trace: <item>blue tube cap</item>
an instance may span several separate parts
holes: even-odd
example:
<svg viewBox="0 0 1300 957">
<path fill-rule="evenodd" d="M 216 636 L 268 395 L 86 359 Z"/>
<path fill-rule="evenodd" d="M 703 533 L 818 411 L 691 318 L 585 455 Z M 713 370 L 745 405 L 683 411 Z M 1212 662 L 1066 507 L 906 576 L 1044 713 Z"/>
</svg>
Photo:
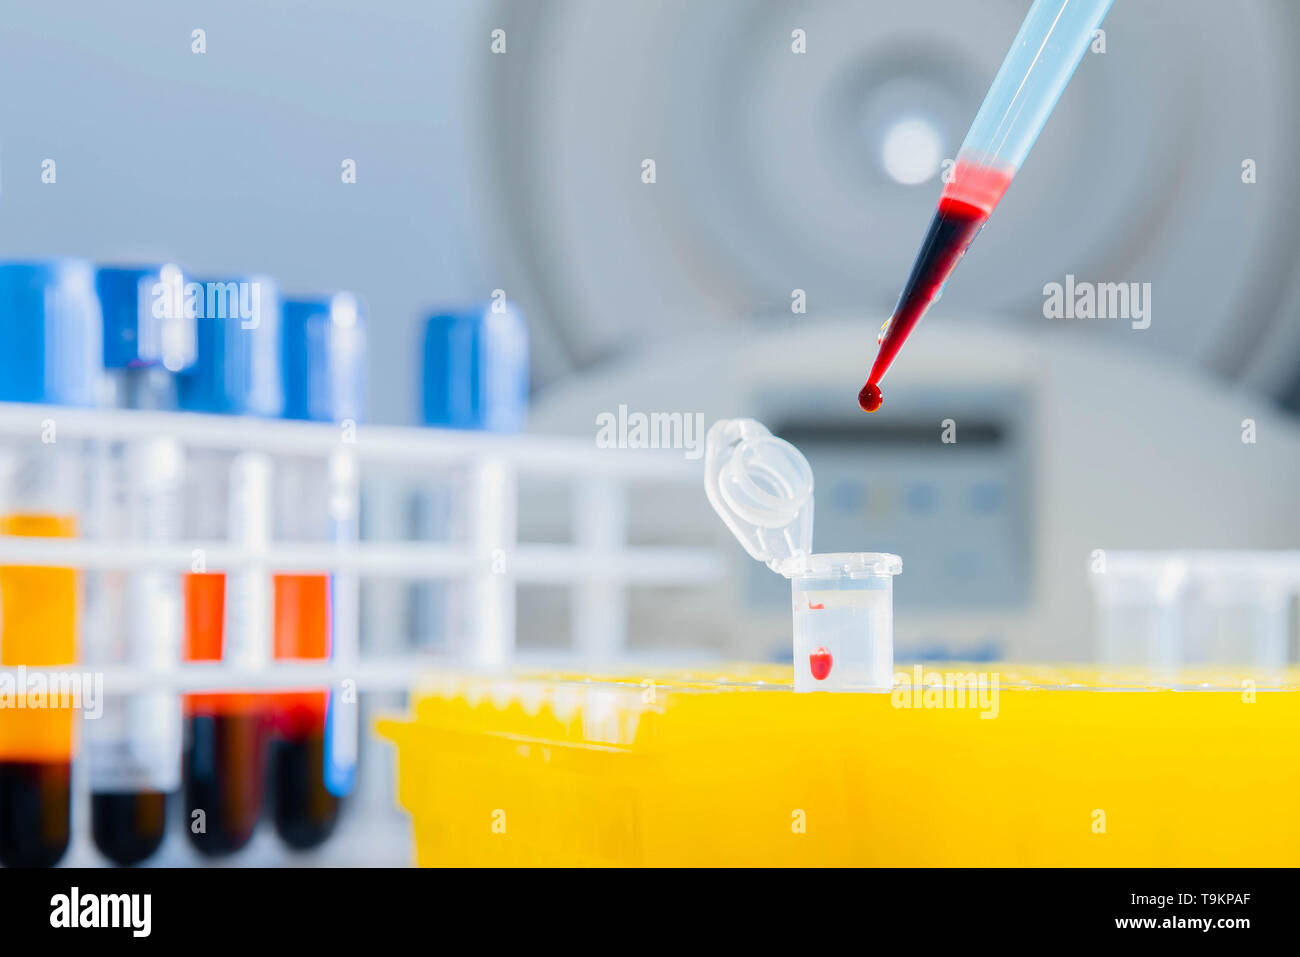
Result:
<svg viewBox="0 0 1300 957">
<path fill-rule="evenodd" d="M 523 430 L 526 418 L 528 387 L 528 338 L 526 322 L 520 311 L 502 300 L 467 310 L 437 312 L 426 321 L 424 343 L 423 418 L 426 425 L 449 428 L 511 432 Z"/>
<path fill-rule="evenodd" d="M 349 293 L 339 293 L 325 298 L 286 300 L 283 309 L 282 371 L 285 393 L 284 418 L 328 422 L 364 421 L 367 407 L 367 342 L 364 309 L 357 297 Z"/>
<path fill-rule="evenodd" d="M 0 263 L 0 401 L 44 403 L 80 406 L 94 406 L 103 374 L 102 319 L 94 281 L 94 268 L 89 262 L 73 259 L 58 259 L 45 261 Z"/>
<path fill-rule="evenodd" d="M 196 349 L 193 366 L 177 375 L 177 406 L 185 411 L 221 414 L 248 414 L 277 418 L 283 413 L 284 403 L 280 348 L 282 318 L 279 294 L 275 281 L 265 276 L 256 275 L 236 279 L 198 280 L 185 284 L 184 303 L 186 313 L 194 316 Z"/>
<path fill-rule="evenodd" d="M 104 322 L 104 365 L 111 369 L 161 366 L 171 372 L 179 372 L 192 365 L 195 358 L 195 316 L 185 311 L 185 280 L 181 268 L 173 264 L 100 267 L 95 276 Z"/>
</svg>

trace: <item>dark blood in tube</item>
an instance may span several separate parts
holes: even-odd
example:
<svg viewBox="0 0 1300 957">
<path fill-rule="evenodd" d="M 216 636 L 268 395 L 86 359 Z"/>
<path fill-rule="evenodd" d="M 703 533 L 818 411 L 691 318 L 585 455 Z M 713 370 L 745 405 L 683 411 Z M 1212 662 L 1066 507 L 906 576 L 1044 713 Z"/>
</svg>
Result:
<svg viewBox="0 0 1300 957">
<path fill-rule="evenodd" d="M 333 831 L 339 811 L 339 799 L 325 787 L 325 727 L 328 699 L 327 691 L 305 691 L 275 695 L 274 708 L 274 734 L 270 758 L 273 816 L 278 835 L 293 848 L 306 849 L 323 843 Z M 277 660 L 327 660 L 330 653 L 330 582 L 327 574 L 284 574 L 274 576 L 275 610 L 275 656 Z"/>
<path fill-rule="evenodd" d="M 265 779 L 266 735 L 266 696 L 243 693 L 222 692 L 185 695 L 183 787 L 186 816 L 185 825 L 194 846 L 205 855 L 222 855 L 238 850 L 250 840 L 261 814 Z M 188 574 L 185 581 L 186 631 L 186 659 L 192 661 L 221 661 L 226 576 L 221 572 Z"/>
</svg>

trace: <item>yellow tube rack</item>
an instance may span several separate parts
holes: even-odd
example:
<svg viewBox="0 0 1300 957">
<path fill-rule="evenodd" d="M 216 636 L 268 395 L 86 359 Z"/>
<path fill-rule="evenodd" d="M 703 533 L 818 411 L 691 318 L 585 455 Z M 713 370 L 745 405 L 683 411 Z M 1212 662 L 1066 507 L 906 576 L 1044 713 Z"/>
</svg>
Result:
<svg viewBox="0 0 1300 957">
<path fill-rule="evenodd" d="M 1296 866 L 1300 861 L 1300 675 L 1293 671 L 1263 680 L 1237 675 L 1186 674 L 1154 685 L 1138 675 L 997 664 L 927 664 L 922 671 L 899 668 L 917 683 L 888 694 L 792 694 L 790 668 L 732 665 L 724 670 L 613 676 L 559 674 L 440 678 L 412 693 L 412 715 L 378 722 L 378 731 L 399 748 L 399 801 L 413 816 L 417 862 L 423 866 L 637 865 L 869 865 Z M 987 672 L 983 699 L 964 682 Z"/>
</svg>

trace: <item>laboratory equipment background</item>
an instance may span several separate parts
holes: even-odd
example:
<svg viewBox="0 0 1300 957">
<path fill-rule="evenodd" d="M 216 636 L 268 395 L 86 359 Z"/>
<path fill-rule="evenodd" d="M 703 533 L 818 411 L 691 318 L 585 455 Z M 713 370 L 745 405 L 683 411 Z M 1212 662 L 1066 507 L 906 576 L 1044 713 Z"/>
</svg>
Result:
<svg viewBox="0 0 1300 957">
<path fill-rule="evenodd" d="M 752 415 L 805 451 L 818 477 L 818 548 L 899 552 L 907 570 L 894 582 L 897 657 L 1093 660 L 1098 651 L 1087 561 L 1095 550 L 1296 549 L 1300 518 L 1288 481 L 1300 465 L 1300 204 L 1290 162 L 1298 152 L 1300 8 L 1287 0 L 1116 4 L 1105 22 L 1105 52 L 1090 51 L 989 227 L 891 375 L 887 418 L 863 423 L 853 399 L 956 148 L 1029 3 L 694 0 L 424 0 L 174 4 L 141 0 L 124 9 L 86 1 L 8 10 L 0 57 L 0 105 L 0 259 L 79 255 L 101 262 L 179 261 L 207 275 L 273 274 L 288 296 L 355 289 L 369 305 L 371 416 L 383 427 L 426 423 L 420 341 L 429 311 L 503 296 L 527 315 L 531 388 L 526 449 L 564 473 L 520 477 L 517 516 L 521 538 L 594 549 L 658 546 L 716 551 L 727 565 L 687 566 L 687 582 L 622 591 L 576 563 L 566 588 L 523 582 L 503 614 L 517 621 L 520 655 L 774 658 L 789 652 L 788 586 L 739 551 L 699 493 L 692 457 L 593 449 L 596 416 L 626 408 L 715 418 Z M 1066 278 L 1152 284 L 1152 323 L 1045 320 L 1042 288 Z M 448 610 L 382 575 L 367 588 L 363 621 L 373 651 L 397 655 L 430 650 L 416 623 Z M 421 481 L 380 471 L 367 477 L 370 532 L 385 542 L 427 535 L 442 505 L 411 505 Z M 317 860 L 366 862 L 371 845 L 348 828 L 370 813 L 395 823 L 384 750 L 371 752 L 355 814 Z M 610 462 L 629 488 L 567 481 L 592 463 Z M 671 459 L 690 481 L 632 482 L 651 460 Z M 453 440 L 415 430 L 401 437 L 418 449 Z M 1293 608 L 1287 608 L 1287 660 L 1298 660 Z M 468 434 L 457 452 L 472 459 L 487 447 Z M 955 420 L 957 443 L 940 443 L 944 420 Z M 292 424 L 274 423 L 258 435 L 297 434 Z"/>
<path fill-rule="evenodd" d="M 416 422 L 421 398 L 411 344 L 428 305 L 483 299 L 499 288 L 530 317 L 535 430 L 591 437 L 596 413 L 617 409 L 619 396 L 585 384 L 610 367 L 661 385 L 638 396 L 643 410 L 698 410 L 681 358 L 702 348 L 698 337 L 771 325 L 803 330 L 835 318 L 863 324 L 841 347 L 865 367 L 937 192 L 943 158 L 953 156 L 1027 4 L 813 2 L 790 7 L 753 2 L 395 2 L 374 10 L 335 0 L 307 5 L 137 3 L 130 18 L 88 2 L 61 17 L 39 8 L 14 10 L 0 47 L 5 88 L 29 90 L 2 103 L 4 255 L 83 254 L 103 261 L 176 258 L 211 271 L 269 270 L 292 291 L 351 287 L 367 297 L 373 317 L 372 404 L 377 422 Z M 1300 239 L 1297 194 L 1285 172 L 1300 145 L 1291 107 L 1300 79 L 1291 49 L 1300 31 L 1300 11 L 1284 0 L 1250 0 L 1233 7 L 1192 0 L 1174 14 L 1157 4 L 1122 4 L 1107 17 L 1105 53 L 1089 52 L 1006 200 L 908 353 L 934 348 L 941 363 L 966 353 L 936 327 L 941 318 L 976 333 L 1067 354 L 1080 341 L 1100 356 L 1088 374 L 1090 394 L 1106 395 L 1170 367 L 1201 400 L 1158 417 L 1140 403 L 1124 409 L 1132 429 L 1033 433 L 1061 468 L 1033 471 L 1024 434 L 1007 429 L 981 475 L 1008 495 L 994 536 L 968 535 L 968 547 L 992 547 L 998 572 L 983 583 L 935 573 L 926 592 L 944 589 L 968 615 L 961 635 L 925 628 L 910 639 L 939 651 L 1044 652 L 1087 659 L 1086 625 L 1024 643 L 978 606 L 994 601 L 1018 615 L 1071 593 L 1070 623 L 1086 605 L 1077 547 L 1260 546 L 1282 544 L 1272 529 L 1163 500 L 1146 532 L 1120 522 L 1079 542 L 1046 532 L 1054 517 L 1082 512 L 1069 478 L 1091 474 L 1106 511 L 1128 497 L 1107 467 L 1168 443 L 1156 461 L 1215 459 L 1219 432 L 1190 422 L 1209 407 L 1236 408 L 1237 421 L 1300 408 Z M 1153 284 L 1152 326 L 1043 320 L 1041 288 L 1066 276 Z M 988 419 L 1056 401 L 1018 402 L 1015 377 L 990 371 L 977 403 L 1001 402 L 995 414 L 926 384 L 915 401 Z M 904 503 L 932 493 L 903 482 L 894 508 L 871 520 L 889 538 L 927 535 Z M 871 452 L 872 469 L 912 476 L 910 454 L 903 446 Z M 804 408 L 824 401 L 820 382 L 791 377 L 783 391 Z M 1241 480 L 1267 486 L 1276 466 L 1262 454 L 1240 462 Z M 634 626 L 650 643 L 667 641 L 660 620 L 634 606 Z M 851 458 L 859 438 L 825 435 L 831 455 Z M 1182 482 L 1200 468 L 1146 476 L 1146 488 Z M 1251 454 L 1291 436 L 1289 412 Z M 737 391 L 716 415 L 758 414 Z M 744 651 L 769 653 L 773 620 Z M 657 159 L 655 185 L 640 182 L 643 159 Z M 44 159 L 58 162 L 57 184 L 40 182 Z M 206 53 L 191 53 L 191 30 L 206 30 Z M 357 183 L 339 181 L 343 160 L 356 160 Z M 790 313 L 794 289 L 806 292 L 807 314 Z M 507 53 L 491 53 L 492 30 L 505 30 Z M 792 53 L 793 30 L 805 31 L 808 53 Z M 910 563 L 922 588 L 927 546 Z M 1245 159 L 1256 163 L 1257 182 L 1241 182 Z M 1064 380 L 1034 387 L 1068 392 Z M 981 486 L 984 503 L 1004 493 Z"/>
</svg>

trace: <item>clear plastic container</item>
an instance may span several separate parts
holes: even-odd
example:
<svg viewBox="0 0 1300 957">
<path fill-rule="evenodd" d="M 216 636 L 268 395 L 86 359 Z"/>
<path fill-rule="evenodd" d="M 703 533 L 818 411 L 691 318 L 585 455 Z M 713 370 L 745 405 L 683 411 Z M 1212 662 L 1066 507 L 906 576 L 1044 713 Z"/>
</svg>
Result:
<svg viewBox="0 0 1300 957">
<path fill-rule="evenodd" d="M 705 484 L 709 501 L 749 554 L 792 581 L 794 691 L 890 691 L 893 678 L 892 579 L 901 572 L 901 558 L 887 553 L 812 553 L 813 475 L 803 454 L 753 419 L 734 419 L 715 422 L 706 439 Z"/>
<path fill-rule="evenodd" d="M 1103 569 L 1092 573 L 1099 660 L 1105 664 L 1173 669 L 1188 666 L 1226 666 L 1276 669 L 1286 665 L 1292 630 L 1292 605 L 1300 590 L 1300 553 L 1279 551 L 1111 552 Z"/>
<path fill-rule="evenodd" d="M 1186 657 L 1189 663 L 1241 666 L 1275 669 L 1286 666 L 1292 631 L 1291 617 L 1293 598 L 1300 593 L 1300 556 L 1293 552 L 1199 552 L 1188 555 L 1189 575 Z"/>
<path fill-rule="evenodd" d="M 898 556 L 881 553 L 830 553 L 809 556 L 807 566 L 792 578 L 792 595 L 794 634 L 794 683 L 796 692 L 823 690 L 850 691 L 889 691 L 892 687 L 893 665 L 892 580 L 902 569 Z"/>
<path fill-rule="evenodd" d="M 1185 595 L 1188 570 L 1185 562 L 1180 559 L 1157 555 L 1111 556 L 1104 571 L 1093 572 L 1092 583 L 1096 608 L 1097 652 L 1099 662 L 1110 665 L 1172 669 L 1181 666 L 1184 657 Z"/>
</svg>

